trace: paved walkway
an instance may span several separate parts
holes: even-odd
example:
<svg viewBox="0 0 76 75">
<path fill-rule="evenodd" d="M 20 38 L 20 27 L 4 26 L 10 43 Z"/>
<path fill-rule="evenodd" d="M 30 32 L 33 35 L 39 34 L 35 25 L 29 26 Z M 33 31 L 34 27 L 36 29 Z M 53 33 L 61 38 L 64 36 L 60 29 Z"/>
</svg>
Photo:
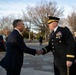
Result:
<svg viewBox="0 0 76 75">
<path fill-rule="evenodd" d="M 53 72 L 53 57 L 51 52 L 47 53 L 49 54 L 41 55 L 38 56 L 38 55 L 33 56 L 28 54 L 24 54 L 24 59 L 23 66 L 21 71 L 21 75 L 54 75 Z M 45 46 L 45 44 L 42 45 L 44 46 L 39 46 L 39 44 L 38 43 L 34 43 L 34 44 L 31 43 L 26 45 L 33 48 L 40 48 Z M 0 75 L 6 75 L 6 71 L 0 66 Z M 4 57 L 5 53 L 6 52 L 0 52 L 0 60 Z"/>
</svg>

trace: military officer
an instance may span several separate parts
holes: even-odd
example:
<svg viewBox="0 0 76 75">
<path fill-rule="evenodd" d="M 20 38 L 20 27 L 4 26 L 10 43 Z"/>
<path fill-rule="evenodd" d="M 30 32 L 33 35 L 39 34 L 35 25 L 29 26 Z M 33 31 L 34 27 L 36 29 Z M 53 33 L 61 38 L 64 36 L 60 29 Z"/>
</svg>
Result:
<svg viewBox="0 0 76 75">
<path fill-rule="evenodd" d="M 54 52 L 53 53 L 54 59 L 54 71 L 55 75 L 67 75 L 67 67 L 70 67 L 71 66 L 74 59 L 75 44 L 75 42 L 71 32 L 70 31 L 67 27 L 62 27 L 58 26 L 58 23 L 60 19 L 61 18 L 49 16 L 48 24 L 49 28 L 52 32 L 50 35 L 50 38 L 49 43 L 46 47 L 41 49 L 41 51 L 43 55 L 49 52 L 50 51 Z M 68 69 L 69 71 L 69 68 Z"/>
</svg>

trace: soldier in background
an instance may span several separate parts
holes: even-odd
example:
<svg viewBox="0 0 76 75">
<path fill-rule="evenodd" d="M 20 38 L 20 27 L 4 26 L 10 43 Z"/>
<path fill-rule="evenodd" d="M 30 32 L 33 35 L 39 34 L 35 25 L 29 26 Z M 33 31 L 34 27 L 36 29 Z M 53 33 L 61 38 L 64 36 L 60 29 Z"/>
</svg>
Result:
<svg viewBox="0 0 76 75">
<path fill-rule="evenodd" d="M 41 46 L 43 42 L 43 39 L 42 34 L 39 38 L 39 42 Z"/>
</svg>

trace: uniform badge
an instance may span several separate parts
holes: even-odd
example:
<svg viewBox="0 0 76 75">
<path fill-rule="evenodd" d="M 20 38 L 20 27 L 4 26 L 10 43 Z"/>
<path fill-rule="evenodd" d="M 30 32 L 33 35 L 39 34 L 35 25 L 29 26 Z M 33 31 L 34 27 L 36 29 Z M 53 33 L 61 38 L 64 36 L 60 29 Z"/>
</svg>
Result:
<svg viewBox="0 0 76 75">
<path fill-rule="evenodd" d="M 62 33 L 60 31 L 56 34 L 56 38 L 61 38 L 62 37 Z"/>
</svg>

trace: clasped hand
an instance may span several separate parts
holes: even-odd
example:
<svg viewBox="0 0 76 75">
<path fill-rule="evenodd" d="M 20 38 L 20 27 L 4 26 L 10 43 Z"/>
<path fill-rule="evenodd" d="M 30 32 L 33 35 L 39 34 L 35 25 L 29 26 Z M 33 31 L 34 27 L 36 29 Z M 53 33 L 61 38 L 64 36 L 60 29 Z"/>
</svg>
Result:
<svg viewBox="0 0 76 75">
<path fill-rule="evenodd" d="M 43 53 L 43 50 L 36 50 L 36 54 L 39 55 Z"/>
</svg>

